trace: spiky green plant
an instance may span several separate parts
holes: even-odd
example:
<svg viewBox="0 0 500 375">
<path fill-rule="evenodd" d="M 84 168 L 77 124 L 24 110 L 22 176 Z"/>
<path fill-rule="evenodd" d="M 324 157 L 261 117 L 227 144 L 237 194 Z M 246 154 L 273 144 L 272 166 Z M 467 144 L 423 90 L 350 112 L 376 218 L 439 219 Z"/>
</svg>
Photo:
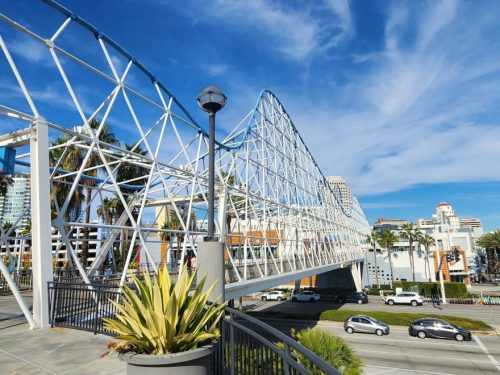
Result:
<svg viewBox="0 0 500 375">
<path fill-rule="evenodd" d="M 326 331 L 316 328 L 308 328 L 300 331 L 291 330 L 291 336 L 302 345 L 331 365 L 344 375 L 361 375 L 363 372 L 363 363 L 350 346 L 345 340 Z M 296 350 L 292 351 L 298 362 L 302 364 L 312 375 L 322 375 L 325 373 L 318 368 L 309 360 Z M 281 342 L 279 346 L 284 347 Z"/>
<path fill-rule="evenodd" d="M 168 271 L 164 266 L 156 276 L 151 277 L 148 273 L 144 273 L 142 281 L 133 276 L 133 280 L 137 292 L 127 286 L 123 286 L 123 300 L 122 304 L 111 301 L 119 311 L 114 318 L 104 318 L 105 328 L 117 333 L 117 339 L 122 340 L 114 349 L 118 351 L 133 351 L 140 354 L 153 354 L 157 355 L 182 352 L 194 349 L 214 341 L 221 335 L 216 325 L 224 312 L 225 304 L 217 305 L 213 304 L 207 305 L 208 299 L 215 285 L 211 286 L 204 292 L 205 277 L 199 282 L 194 291 L 189 293 L 196 277 L 196 272 L 190 274 L 185 265 L 180 276 L 174 285 Z"/>
</svg>

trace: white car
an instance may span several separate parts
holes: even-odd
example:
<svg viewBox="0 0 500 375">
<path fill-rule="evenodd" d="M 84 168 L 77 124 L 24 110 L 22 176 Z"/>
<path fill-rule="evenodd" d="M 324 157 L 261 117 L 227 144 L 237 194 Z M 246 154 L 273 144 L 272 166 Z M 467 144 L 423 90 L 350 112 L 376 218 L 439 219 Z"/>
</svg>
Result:
<svg viewBox="0 0 500 375">
<path fill-rule="evenodd" d="M 272 292 L 263 293 L 261 297 L 262 302 L 263 301 L 274 300 L 278 301 L 282 301 L 286 300 L 286 298 L 285 294 L 281 291 L 270 291 Z"/>
<path fill-rule="evenodd" d="M 294 302 L 303 301 L 312 302 L 316 302 L 320 300 L 320 295 L 316 293 L 309 291 L 304 291 L 293 295 L 291 299 L 293 303 Z"/>
<path fill-rule="evenodd" d="M 390 295 L 385 297 L 385 300 L 386 304 L 390 305 L 399 304 L 410 304 L 414 306 L 422 305 L 424 301 L 423 300 L 423 299 L 418 293 L 414 292 L 402 292 L 395 295 Z"/>
</svg>

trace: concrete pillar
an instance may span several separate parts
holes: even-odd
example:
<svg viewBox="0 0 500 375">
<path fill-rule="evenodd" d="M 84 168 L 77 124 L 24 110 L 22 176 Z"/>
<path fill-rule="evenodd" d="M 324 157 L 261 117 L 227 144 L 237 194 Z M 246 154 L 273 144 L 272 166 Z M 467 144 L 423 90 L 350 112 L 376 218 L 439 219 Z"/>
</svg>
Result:
<svg viewBox="0 0 500 375">
<path fill-rule="evenodd" d="M 209 302 L 214 302 L 221 303 L 225 301 L 225 281 L 224 258 L 224 247 L 223 243 L 215 241 L 199 242 L 197 253 L 198 266 L 197 281 L 198 283 L 206 274 L 205 291 L 210 286 L 215 283 L 215 287 L 212 292 L 209 298 Z"/>
<path fill-rule="evenodd" d="M 295 282 L 295 287 L 294 292 L 296 293 L 300 292 L 301 280 L 301 279 L 297 280 Z"/>
<path fill-rule="evenodd" d="M 357 293 L 362 291 L 362 284 L 361 279 L 360 268 L 358 263 L 352 263 L 350 267 L 352 276 L 353 278 Z"/>
<path fill-rule="evenodd" d="M 51 234 L 51 217 L 50 194 L 49 168 L 48 149 L 49 145 L 48 134 L 48 128 L 43 119 L 38 119 L 33 125 L 30 139 L 31 205 L 32 235 L 32 261 L 33 283 L 33 317 L 36 327 L 41 328 L 49 328 L 49 315 L 48 282 L 53 280 Z"/>
</svg>

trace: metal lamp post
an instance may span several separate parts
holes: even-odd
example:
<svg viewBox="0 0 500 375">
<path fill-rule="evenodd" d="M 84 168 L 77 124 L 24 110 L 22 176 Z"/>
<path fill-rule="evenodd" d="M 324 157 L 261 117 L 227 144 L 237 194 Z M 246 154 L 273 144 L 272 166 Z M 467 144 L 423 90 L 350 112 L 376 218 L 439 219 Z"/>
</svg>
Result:
<svg viewBox="0 0 500 375">
<path fill-rule="evenodd" d="M 199 266 L 197 276 L 199 282 L 206 275 L 206 285 L 207 287 L 215 283 L 215 287 L 212 292 L 209 298 L 211 302 L 223 303 L 225 299 L 224 287 L 225 283 L 224 256 L 224 246 L 222 242 L 219 242 L 214 233 L 214 209 L 215 193 L 214 189 L 215 181 L 214 177 L 215 171 L 215 114 L 225 106 L 227 99 L 226 95 L 216 86 L 207 86 L 197 95 L 197 102 L 201 109 L 209 113 L 209 151 L 208 155 L 209 159 L 208 178 L 208 210 L 207 214 L 208 224 L 208 232 L 202 243 L 198 244 L 198 262 Z"/>
<path fill-rule="evenodd" d="M 208 234 L 204 241 L 217 241 L 217 239 L 214 235 L 214 190 L 215 150 L 215 114 L 225 106 L 227 99 L 226 95 L 221 90 L 215 86 L 206 86 L 198 95 L 197 102 L 201 109 L 209 113 L 209 166 L 208 173 L 209 177 L 208 188 Z"/>
</svg>

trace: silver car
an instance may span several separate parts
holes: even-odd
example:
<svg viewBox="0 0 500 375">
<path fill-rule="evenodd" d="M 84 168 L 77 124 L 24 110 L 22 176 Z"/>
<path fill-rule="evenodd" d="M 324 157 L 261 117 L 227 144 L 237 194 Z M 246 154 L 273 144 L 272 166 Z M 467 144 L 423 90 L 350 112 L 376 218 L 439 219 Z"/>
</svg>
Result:
<svg viewBox="0 0 500 375">
<path fill-rule="evenodd" d="M 388 325 L 373 318 L 365 315 L 355 315 L 347 318 L 344 324 L 344 328 L 347 333 L 351 334 L 355 332 L 370 333 L 374 333 L 380 336 L 387 335 L 390 333 L 390 329 Z"/>
</svg>

